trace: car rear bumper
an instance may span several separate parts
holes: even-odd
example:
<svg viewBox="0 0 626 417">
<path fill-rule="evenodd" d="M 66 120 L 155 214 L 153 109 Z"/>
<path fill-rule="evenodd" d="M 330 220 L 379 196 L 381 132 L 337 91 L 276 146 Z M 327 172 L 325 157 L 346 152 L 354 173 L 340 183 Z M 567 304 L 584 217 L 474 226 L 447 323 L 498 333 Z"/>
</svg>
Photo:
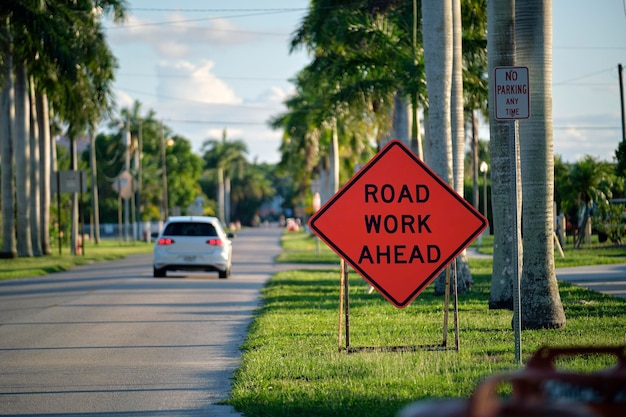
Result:
<svg viewBox="0 0 626 417">
<path fill-rule="evenodd" d="M 226 264 L 222 265 L 212 265 L 190 264 L 160 264 L 156 263 L 158 264 L 154 264 L 154 268 L 165 271 L 195 271 L 220 272 L 226 271 L 227 268 Z"/>
</svg>

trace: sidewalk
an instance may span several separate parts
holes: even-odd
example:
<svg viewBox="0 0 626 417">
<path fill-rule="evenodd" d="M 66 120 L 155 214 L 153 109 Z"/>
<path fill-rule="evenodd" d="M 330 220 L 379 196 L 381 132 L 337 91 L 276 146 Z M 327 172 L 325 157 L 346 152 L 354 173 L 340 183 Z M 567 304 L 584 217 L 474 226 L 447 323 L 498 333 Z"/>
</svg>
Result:
<svg viewBox="0 0 626 417">
<path fill-rule="evenodd" d="M 598 292 L 605 294 L 622 298 L 626 298 L 626 263 L 622 264 L 611 264 L 561 268 L 556 269 L 557 279 L 564 281 Z M 477 247 L 469 247 L 466 251 L 468 258 L 492 258 L 492 255 L 483 254 L 479 253 Z"/>
</svg>

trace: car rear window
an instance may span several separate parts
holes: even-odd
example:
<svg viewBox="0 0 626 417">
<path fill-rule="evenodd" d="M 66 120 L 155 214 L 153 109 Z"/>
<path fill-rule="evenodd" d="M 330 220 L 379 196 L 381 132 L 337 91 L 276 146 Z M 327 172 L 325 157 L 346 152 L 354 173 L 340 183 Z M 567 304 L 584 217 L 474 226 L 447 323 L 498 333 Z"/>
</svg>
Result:
<svg viewBox="0 0 626 417">
<path fill-rule="evenodd" d="M 206 223 L 180 222 L 175 223 L 170 223 L 166 228 L 163 235 L 172 236 L 217 236 L 216 230 L 212 224 Z"/>
</svg>

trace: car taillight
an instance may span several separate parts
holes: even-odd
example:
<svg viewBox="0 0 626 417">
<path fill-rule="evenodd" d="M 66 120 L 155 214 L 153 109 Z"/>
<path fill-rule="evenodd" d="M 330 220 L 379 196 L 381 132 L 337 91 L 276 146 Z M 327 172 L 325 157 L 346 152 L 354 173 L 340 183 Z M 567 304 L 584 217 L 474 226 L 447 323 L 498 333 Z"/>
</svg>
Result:
<svg viewBox="0 0 626 417">
<path fill-rule="evenodd" d="M 206 241 L 207 244 L 215 246 L 222 246 L 223 244 L 223 242 L 219 239 L 210 239 Z"/>
<path fill-rule="evenodd" d="M 170 245 L 174 244 L 176 242 L 172 239 L 163 237 L 158 240 L 157 245 L 161 246 Z"/>
</svg>

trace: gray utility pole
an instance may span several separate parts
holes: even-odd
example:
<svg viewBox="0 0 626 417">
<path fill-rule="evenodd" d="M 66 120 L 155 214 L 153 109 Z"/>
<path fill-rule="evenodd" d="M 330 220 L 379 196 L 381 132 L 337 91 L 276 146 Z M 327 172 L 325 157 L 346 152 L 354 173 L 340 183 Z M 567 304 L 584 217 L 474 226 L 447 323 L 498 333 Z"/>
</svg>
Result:
<svg viewBox="0 0 626 417">
<path fill-rule="evenodd" d="M 622 76 L 623 68 L 621 62 L 618 66 L 619 83 L 620 91 L 621 112 L 622 134 L 622 141 L 626 144 L 626 122 L 624 104 L 623 78 Z"/>
</svg>

